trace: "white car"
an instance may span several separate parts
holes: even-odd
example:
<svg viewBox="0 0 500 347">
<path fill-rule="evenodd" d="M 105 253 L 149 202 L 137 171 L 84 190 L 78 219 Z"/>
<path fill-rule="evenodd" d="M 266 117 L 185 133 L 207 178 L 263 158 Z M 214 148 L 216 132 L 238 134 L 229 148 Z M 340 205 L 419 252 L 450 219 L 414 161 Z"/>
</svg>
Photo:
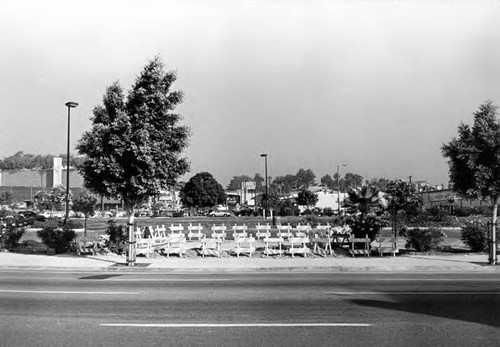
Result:
<svg viewBox="0 0 500 347">
<path fill-rule="evenodd" d="M 207 215 L 214 217 L 230 217 L 231 215 L 232 214 L 228 211 L 224 211 L 216 210 L 217 211 L 212 211 Z"/>
</svg>

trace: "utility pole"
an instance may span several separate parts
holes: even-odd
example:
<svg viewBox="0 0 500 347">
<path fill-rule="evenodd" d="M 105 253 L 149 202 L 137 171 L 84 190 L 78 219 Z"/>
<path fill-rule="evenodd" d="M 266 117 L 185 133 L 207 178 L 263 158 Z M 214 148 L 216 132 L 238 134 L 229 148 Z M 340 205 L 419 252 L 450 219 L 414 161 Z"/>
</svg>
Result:
<svg viewBox="0 0 500 347">
<path fill-rule="evenodd" d="M 267 219 L 267 213 L 266 215 L 267 210 L 268 198 L 268 184 L 267 165 L 267 154 L 261 154 L 261 157 L 264 157 L 265 161 L 265 186 L 266 202 L 264 208 L 264 218 Z"/>
</svg>

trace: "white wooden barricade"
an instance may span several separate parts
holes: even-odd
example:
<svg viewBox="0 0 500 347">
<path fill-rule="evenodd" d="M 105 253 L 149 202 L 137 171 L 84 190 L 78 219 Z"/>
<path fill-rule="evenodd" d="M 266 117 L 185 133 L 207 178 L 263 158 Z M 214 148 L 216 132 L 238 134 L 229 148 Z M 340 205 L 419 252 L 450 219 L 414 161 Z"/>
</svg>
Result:
<svg viewBox="0 0 500 347">
<path fill-rule="evenodd" d="M 220 238 L 216 239 L 211 239 L 203 238 L 201 241 L 201 247 L 200 252 L 203 258 L 205 255 L 214 256 L 220 257 L 221 253 L 221 244 L 222 240 Z"/>
<path fill-rule="evenodd" d="M 269 224 L 262 225 L 261 226 L 259 222 L 255 227 L 256 231 L 255 237 L 257 238 L 255 239 L 259 239 L 263 238 L 263 239 L 271 237 L 271 235 L 270 231 L 271 227 Z"/>
<path fill-rule="evenodd" d="M 296 228 L 295 238 L 296 237 L 305 237 L 309 236 L 309 232 L 311 231 L 311 227 L 309 224 L 303 225 L 302 225 L 299 223 Z"/>
<path fill-rule="evenodd" d="M 293 258 L 295 254 L 302 254 L 305 258 L 310 251 L 307 245 L 310 241 L 308 237 L 293 237 L 289 240 L 290 242 L 290 246 L 287 252 L 287 253 L 291 254 L 292 258 Z"/>
<path fill-rule="evenodd" d="M 284 241 L 283 238 L 279 237 L 275 238 L 267 237 L 265 238 L 264 239 L 265 245 L 264 254 L 267 256 L 283 255 L 284 252 L 282 248 L 282 245 Z"/>
<path fill-rule="evenodd" d="M 381 258 L 382 256 L 383 258 L 383 253 L 390 253 L 395 257 L 397 252 L 399 254 L 399 250 L 397 246 L 397 238 L 393 237 L 383 237 L 379 236 L 374 240 L 378 243 L 373 247 L 373 250 L 378 252 Z"/>
<path fill-rule="evenodd" d="M 247 231 L 248 227 L 244 224 L 245 225 L 234 225 L 232 228 L 233 232 L 232 236 L 235 241 L 238 238 L 244 238 L 248 237 Z"/>
<path fill-rule="evenodd" d="M 240 238 L 236 238 L 235 241 L 235 247 L 232 251 L 239 257 L 240 254 L 248 254 L 250 258 L 255 251 L 255 249 L 256 249 L 254 244 L 255 242 L 255 238 L 251 237 L 244 237 Z"/>
<path fill-rule="evenodd" d="M 188 227 L 188 235 L 187 235 L 189 240 L 193 240 L 191 239 L 194 238 L 200 240 L 204 238 L 205 236 L 202 231 L 203 231 L 203 227 L 200 223 L 197 225 L 193 225 L 190 223 Z"/>
<path fill-rule="evenodd" d="M 211 229 L 212 233 L 212 238 L 219 238 L 223 240 L 225 240 L 226 236 L 226 232 L 227 228 L 224 224 L 220 225 L 221 226 L 212 225 Z"/>
<path fill-rule="evenodd" d="M 326 225 L 319 225 L 315 228 L 315 232 L 314 239 L 312 239 L 314 246 L 313 252 L 321 255 L 325 257 L 328 253 L 332 256 L 334 253 L 332 247 L 332 239 L 331 232 L 332 234 L 331 225 L 327 223 Z M 320 243 L 324 245 L 323 249 L 320 245 Z"/>
<path fill-rule="evenodd" d="M 292 228 L 290 224 L 286 225 L 283 225 L 279 224 L 278 226 L 277 224 L 278 233 L 277 231 L 277 236 L 282 238 L 287 239 L 293 237 L 293 233 L 291 232 Z"/>
<path fill-rule="evenodd" d="M 180 258 L 181 256 L 185 254 L 186 250 L 184 247 L 185 240 L 184 236 L 172 236 L 167 239 L 167 243 L 163 249 L 163 251 L 169 258 L 170 254 L 178 254 Z"/>
<path fill-rule="evenodd" d="M 352 256 L 353 257 L 356 255 L 365 255 L 369 257 L 370 255 L 369 247 L 370 241 L 367 235 L 366 234 L 365 238 L 356 238 L 352 235 L 349 239 L 349 252 Z"/>
<path fill-rule="evenodd" d="M 171 224 L 170 228 L 169 226 L 170 234 L 169 232 L 169 237 L 184 237 L 184 229 L 183 225 L 179 224 L 177 225 Z"/>
</svg>

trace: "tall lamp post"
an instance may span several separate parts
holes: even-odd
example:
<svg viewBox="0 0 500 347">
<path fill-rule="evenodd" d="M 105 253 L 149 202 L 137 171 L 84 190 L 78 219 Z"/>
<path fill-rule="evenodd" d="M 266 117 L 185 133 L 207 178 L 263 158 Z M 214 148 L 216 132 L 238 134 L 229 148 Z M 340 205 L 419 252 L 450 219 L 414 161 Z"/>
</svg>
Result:
<svg viewBox="0 0 500 347">
<path fill-rule="evenodd" d="M 337 170 L 337 179 L 338 197 L 338 216 L 340 217 L 341 210 L 340 205 L 340 178 L 339 169 L 339 165 L 336 166 Z M 343 162 L 342 166 L 346 166 L 345 162 L 344 164 Z"/>
<path fill-rule="evenodd" d="M 70 155 L 70 112 L 71 108 L 76 108 L 78 105 L 78 103 L 69 101 L 64 105 L 67 106 L 68 110 L 68 119 L 67 140 L 67 144 L 66 177 L 66 207 L 64 223 L 66 225 L 69 214 L 69 184 L 70 186 L 69 177 Z"/>
<path fill-rule="evenodd" d="M 265 161 L 265 186 L 266 202 L 264 208 L 264 218 L 267 219 L 267 213 L 266 215 L 267 210 L 268 196 L 268 184 L 267 165 L 267 154 L 262 154 L 259 156 L 264 157 Z"/>
</svg>

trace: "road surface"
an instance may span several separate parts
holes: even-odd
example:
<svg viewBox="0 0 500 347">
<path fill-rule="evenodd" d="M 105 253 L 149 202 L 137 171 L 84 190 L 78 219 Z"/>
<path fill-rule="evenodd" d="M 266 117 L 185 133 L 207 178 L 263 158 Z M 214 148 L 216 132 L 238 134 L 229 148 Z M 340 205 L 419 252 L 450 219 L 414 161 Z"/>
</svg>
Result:
<svg viewBox="0 0 500 347">
<path fill-rule="evenodd" d="M 500 338 L 500 274 L 414 274 L 306 273 L 136 273 L 114 272 L 84 273 L 19 271 L 0 271 L 0 346 L 7 346 L 175 346 L 387 346 L 496 346 Z"/>
</svg>

